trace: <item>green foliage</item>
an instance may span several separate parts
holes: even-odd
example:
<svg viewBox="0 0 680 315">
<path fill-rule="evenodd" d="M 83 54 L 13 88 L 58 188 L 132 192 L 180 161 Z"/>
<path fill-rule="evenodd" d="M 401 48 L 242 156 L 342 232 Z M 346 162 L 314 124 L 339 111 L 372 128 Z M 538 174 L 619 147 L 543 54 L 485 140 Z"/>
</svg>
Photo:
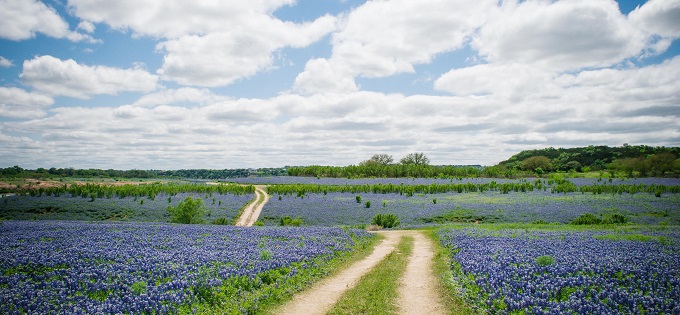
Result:
<svg viewBox="0 0 680 315">
<path fill-rule="evenodd" d="M 293 220 L 290 216 L 280 217 L 280 226 L 301 226 L 303 222 L 303 220 L 302 219 L 298 217 L 294 219 Z"/>
<path fill-rule="evenodd" d="M 220 218 L 213 219 L 211 223 L 214 225 L 231 225 L 232 221 L 224 217 L 220 217 Z"/>
<path fill-rule="evenodd" d="M 356 197 L 356 201 L 357 203 L 361 203 L 362 199 L 361 196 L 357 195 Z"/>
<path fill-rule="evenodd" d="M 401 164 L 408 165 L 429 165 L 429 159 L 425 154 L 421 152 L 422 153 L 415 152 L 417 153 L 411 153 L 403 157 L 400 161 Z"/>
<path fill-rule="evenodd" d="M 608 217 L 602 218 L 596 216 L 590 213 L 587 213 L 580 216 L 576 219 L 571 222 L 571 224 L 576 225 L 587 225 L 610 224 L 624 224 L 628 222 L 627 218 L 623 215 L 616 213 Z"/>
<path fill-rule="evenodd" d="M 171 217 L 171 222 L 175 223 L 192 224 L 197 224 L 203 222 L 203 217 L 206 212 L 201 199 L 197 198 L 195 199 L 188 195 L 185 200 L 181 201 L 176 207 L 169 206 L 167 210 Z"/>
<path fill-rule="evenodd" d="M 254 226 L 263 226 L 265 225 L 264 222 L 263 222 L 259 220 L 257 220 L 254 224 Z"/>
<path fill-rule="evenodd" d="M 522 169 L 535 172 L 538 174 L 543 174 L 543 172 L 552 170 L 552 164 L 549 158 L 542 156 L 532 156 L 522 161 L 521 165 Z"/>
<path fill-rule="evenodd" d="M 535 263 L 539 266 L 548 266 L 553 264 L 557 261 L 556 260 L 553 256 L 549 255 L 544 255 L 546 256 L 540 256 L 536 258 L 535 259 Z"/>
<path fill-rule="evenodd" d="M 146 281 L 139 281 L 134 283 L 133 283 L 130 288 L 134 293 L 138 295 L 145 294 L 147 293 L 147 285 Z"/>
<path fill-rule="evenodd" d="M 593 214 L 589 213 L 587 213 L 580 216 L 576 219 L 571 222 L 571 224 L 578 225 L 594 225 L 601 224 L 603 220 Z"/>
<path fill-rule="evenodd" d="M 371 202 L 370 201 L 366 201 L 365 206 L 366 208 L 370 208 L 371 206 Z"/>
<path fill-rule="evenodd" d="M 398 217 L 394 214 L 385 214 L 379 213 L 374 216 L 372 220 L 372 224 L 385 228 L 392 228 L 398 226 L 400 223 Z"/>
</svg>

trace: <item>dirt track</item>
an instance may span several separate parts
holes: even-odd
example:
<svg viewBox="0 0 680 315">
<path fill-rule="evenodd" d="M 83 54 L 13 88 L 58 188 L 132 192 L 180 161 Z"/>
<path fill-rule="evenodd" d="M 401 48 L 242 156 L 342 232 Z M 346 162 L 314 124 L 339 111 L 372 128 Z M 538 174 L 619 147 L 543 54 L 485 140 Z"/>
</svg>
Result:
<svg viewBox="0 0 680 315">
<path fill-rule="evenodd" d="M 445 310 L 440 301 L 436 288 L 436 280 L 432 273 L 432 260 L 434 256 L 431 241 L 420 232 L 416 231 L 382 231 L 378 233 L 385 236 L 384 240 L 376 246 L 373 252 L 367 257 L 335 275 L 322 281 L 311 288 L 294 297 L 294 299 L 280 308 L 274 313 L 288 315 L 301 314 L 310 315 L 327 313 L 340 298 L 345 291 L 354 287 L 360 279 L 390 253 L 395 250 L 402 236 L 409 235 L 414 236 L 414 249 L 412 254 L 409 258 L 407 269 L 400 280 L 398 309 L 400 314 L 444 314 Z"/>
<path fill-rule="evenodd" d="M 269 196 L 265 190 L 266 186 L 256 185 L 255 188 L 255 199 L 251 203 L 247 205 L 242 214 L 235 225 L 238 226 L 252 226 L 258 219 L 263 207 L 269 200 Z"/>
<path fill-rule="evenodd" d="M 419 231 L 381 231 L 377 232 L 386 238 L 375 247 L 373 252 L 368 256 L 335 275 L 318 283 L 311 288 L 297 295 L 288 303 L 279 308 L 275 313 L 286 315 L 301 314 L 310 315 L 327 313 L 340 298 L 344 292 L 354 287 L 360 280 L 367 273 L 389 254 L 394 251 L 402 236 L 408 235 L 414 238 L 414 248 L 407 265 L 406 270 L 402 276 L 398 290 L 399 296 L 397 307 L 400 314 L 444 314 L 445 310 L 436 291 L 436 280 L 432 272 L 432 266 L 434 257 L 433 246 L 430 240 Z M 265 190 L 266 186 L 257 185 L 255 191 L 256 197 L 244 210 L 236 225 L 241 226 L 252 226 L 257 220 L 264 205 L 269 201 L 269 196 Z"/>
</svg>

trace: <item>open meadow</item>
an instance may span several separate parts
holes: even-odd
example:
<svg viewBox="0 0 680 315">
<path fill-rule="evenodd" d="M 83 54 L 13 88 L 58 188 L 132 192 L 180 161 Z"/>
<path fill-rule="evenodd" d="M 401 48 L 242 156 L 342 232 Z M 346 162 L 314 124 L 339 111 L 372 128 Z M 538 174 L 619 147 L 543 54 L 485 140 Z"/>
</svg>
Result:
<svg viewBox="0 0 680 315">
<path fill-rule="evenodd" d="M 680 181 L 675 179 L 600 180 L 594 179 L 525 179 L 519 180 L 467 179 L 369 179 L 359 180 L 289 177 L 234 180 L 240 184 L 152 184 L 106 188 L 95 185 L 18 192 L 0 199 L 0 247 L 0 313 L 7 314 L 225 314 L 250 314 L 277 313 L 277 308 L 322 279 L 362 260 L 381 239 L 366 231 L 379 215 L 394 215 L 399 221 L 393 229 L 419 229 L 433 238 L 437 252 L 434 271 L 439 294 L 448 313 L 472 313 L 505 314 L 559 314 L 582 313 L 633 314 L 680 314 Z M 270 197 L 253 227 L 230 227 L 255 196 L 254 184 L 264 184 Z M 204 210 L 195 225 L 172 224 L 169 209 L 178 208 L 189 197 L 199 201 Z M 366 294 L 358 291 L 344 305 L 365 305 L 356 301 Z M 399 313 L 399 307 L 377 306 L 386 311 Z M 392 302 L 398 295 L 387 292 Z"/>
</svg>

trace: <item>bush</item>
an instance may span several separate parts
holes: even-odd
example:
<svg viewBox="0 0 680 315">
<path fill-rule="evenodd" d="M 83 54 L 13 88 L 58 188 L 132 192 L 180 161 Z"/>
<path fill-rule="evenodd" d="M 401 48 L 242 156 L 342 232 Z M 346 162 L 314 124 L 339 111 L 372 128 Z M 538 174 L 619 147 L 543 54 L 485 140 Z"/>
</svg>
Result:
<svg viewBox="0 0 680 315">
<path fill-rule="evenodd" d="M 370 201 L 366 201 L 365 206 L 366 208 L 370 208 L 371 206 L 371 202 Z"/>
<path fill-rule="evenodd" d="M 624 215 L 618 214 L 614 214 L 609 217 L 602 219 L 590 213 L 586 213 L 578 217 L 578 218 L 571 222 L 571 224 L 578 225 L 587 225 L 610 224 L 623 224 L 627 223 L 627 219 Z"/>
<path fill-rule="evenodd" d="M 594 215 L 590 213 L 587 213 L 580 216 L 576 219 L 571 222 L 571 224 L 578 225 L 592 225 L 601 224 L 603 220 Z"/>
<path fill-rule="evenodd" d="M 372 224 L 383 227 L 384 228 L 390 228 L 398 226 L 400 222 L 397 216 L 393 214 L 383 214 L 379 213 L 374 216 L 372 220 Z"/>
<path fill-rule="evenodd" d="M 301 218 L 298 217 L 298 218 L 293 219 L 289 216 L 284 216 L 286 217 L 281 217 L 280 221 L 280 225 L 283 226 L 301 226 L 302 222 L 303 222 Z"/>
<path fill-rule="evenodd" d="M 206 212 L 201 199 L 194 199 L 190 196 L 184 200 L 179 203 L 176 207 L 169 206 L 167 210 L 171 217 L 171 222 L 175 223 L 192 224 L 198 224 L 203 222 L 202 218 Z"/>
<path fill-rule="evenodd" d="M 356 201 L 357 203 L 361 203 L 361 196 L 357 195 L 356 197 Z"/>
</svg>

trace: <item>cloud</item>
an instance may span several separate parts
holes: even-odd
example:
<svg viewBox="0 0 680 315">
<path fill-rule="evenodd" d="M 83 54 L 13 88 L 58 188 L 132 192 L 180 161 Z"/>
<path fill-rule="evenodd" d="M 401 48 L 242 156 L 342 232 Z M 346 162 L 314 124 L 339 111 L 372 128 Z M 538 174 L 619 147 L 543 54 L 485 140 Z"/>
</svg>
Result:
<svg viewBox="0 0 680 315">
<path fill-rule="evenodd" d="M 158 88 L 158 77 L 140 69 L 123 69 L 101 66 L 92 66 L 82 65 L 71 59 L 63 60 L 50 56 L 40 56 L 33 59 L 24 61 L 22 72 L 19 76 L 25 84 L 44 94 L 55 96 L 66 96 L 83 99 L 88 99 L 94 95 L 103 94 L 115 95 L 120 92 L 149 92 Z"/>
<path fill-rule="evenodd" d="M 93 33 L 95 30 L 95 25 L 92 23 L 88 21 L 82 21 L 78 24 L 77 29 L 82 30 L 87 33 Z"/>
<path fill-rule="evenodd" d="M 649 0 L 643 5 L 637 8 L 629 14 L 629 19 L 635 24 L 639 26 L 646 31 L 650 33 L 665 37 L 680 38 L 680 1 Z"/>
<path fill-rule="evenodd" d="M 43 2 L 32 0 L 19 1 L 5 0 L 0 0 L 0 38 L 3 38 L 15 41 L 29 39 L 35 37 L 37 33 L 41 33 L 50 37 L 57 38 L 66 38 L 72 41 L 79 41 L 83 40 L 94 41 L 90 36 L 71 31 L 67 22 L 63 20 L 55 10 L 47 6 Z"/>
<path fill-rule="evenodd" d="M 28 92 L 22 89 L 14 87 L 0 87 L 0 116 L 11 118 L 18 118 L 27 119 L 40 118 L 46 116 L 45 109 L 55 102 L 52 98 L 42 95 Z"/>
<path fill-rule="evenodd" d="M 8 68 L 14 66 L 13 62 L 10 60 L 9 60 L 2 56 L 0 56 L 0 67 L 3 67 Z"/>
<path fill-rule="evenodd" d="M 329 59 L 313 59 L 308 62 L 303 73 L 299 75 L 295 82 L 295 90 L 304 93 L 320 91 L 324 88 L 329 92 L 352 90 L 354 84 L 351 80 L 358 76 L 371 78 L 384 77 L 400 73 L 413 73 L 415 65 L 430 63 L 438 54 L 462 48 L 471 34 L 485 22 L 489 11 L 493 10 L 497 2 L 489 0 L 477 1 L 473 4 L 466 1 L 440 1 L 432 0 L 420 1 L 397 0 L 393 1 L 369 1 L 347 14 L 342 20 L 340 30 L 333 34 L 333 53 Z M 330 84 L 334 81 L 341 84 Z M 324 83 L 319 84 L 317 79 Z"/>
<path fill-rule="evenodd" d="M 157 46 L 157 50 L 165 54 L 162 67 L 156 72 L 165 80 L 174 81 L 183 85 L 214 87 L 230 85 L 236 81 L 275 67 L 272 56 L 277 51 L 286 47 L 300 48 L 305 47 L 319 40 L 335 29 L 336 18 L 328 15 L 306 23 L 294 23 L 281 21 L 271 14 L 281 6 L 294 4 L 293 0 L 265 0 L 198 3 L 176 0 L 159 2 L 142 2 L 130 0 L 116 1 L 115 5 L 108 1 L 91 1 L 73 0 L 69 2 L 76 15 L 88 21 L 107 24 L 116 29 L 131 30 L 138 36 L 151 36 L 163 39 Z"/>
<path fill-rule="evenodd" d="M 573 1 L 524 1 L 520 3 L 513 1 L 504 2 L 499 9 L 493 11 L 493 15 L 474 37 L 472 45 L 489 63 L 520 63 L 544 68 L 555 71 L 567 71 L 593 67 L 607 67 L 640 54 L 648 41 L 648 37 L 622 15 L 615 1 L 599 1 L 575 0 Z"/>
</svg>

